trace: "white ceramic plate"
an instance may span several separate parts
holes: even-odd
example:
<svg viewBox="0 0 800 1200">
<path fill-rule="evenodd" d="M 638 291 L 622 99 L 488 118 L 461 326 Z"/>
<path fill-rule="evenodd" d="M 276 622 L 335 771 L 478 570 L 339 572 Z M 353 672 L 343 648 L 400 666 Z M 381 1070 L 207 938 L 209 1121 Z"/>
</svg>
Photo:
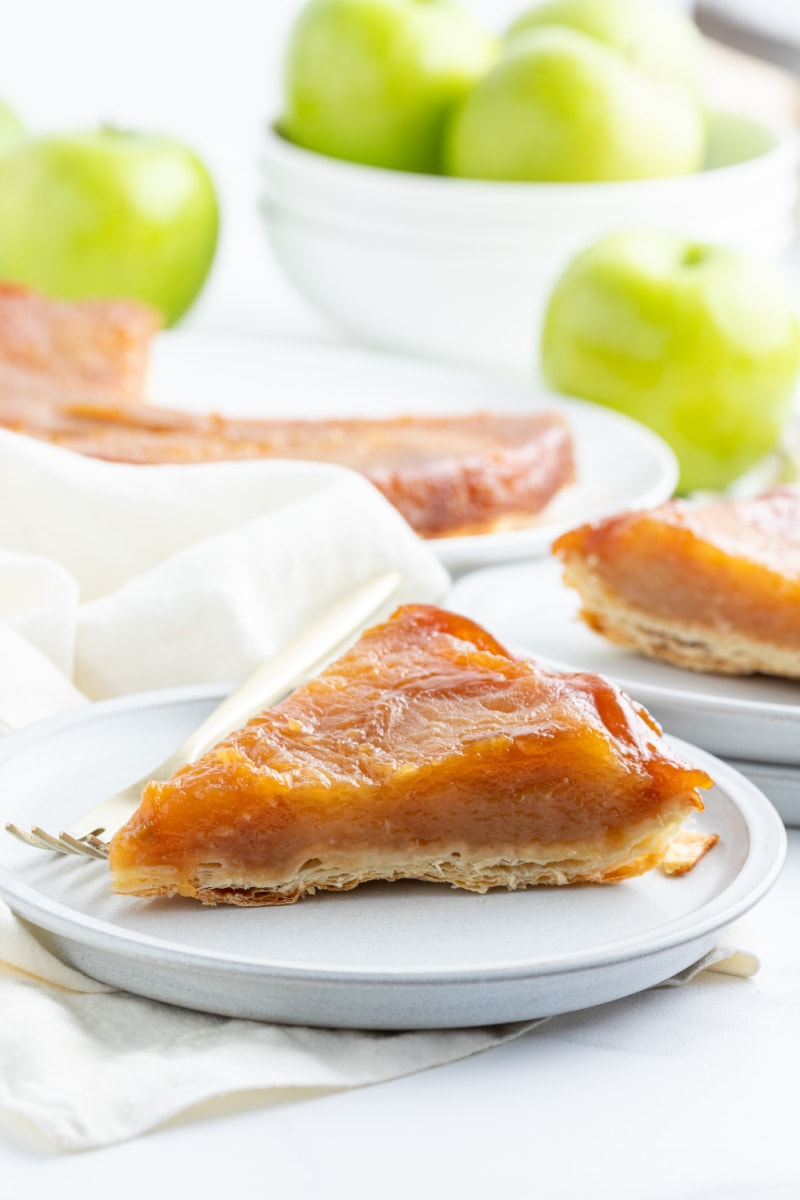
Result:
<svg viewBox="0 0 800 1200">
<path fill-rule="evenodd" d="M 693 963 L 712 947 L 723 930 L 765 894 L 779 874 L 785 852 L 785 832 L 772 806 L 753 785 L 729 767 L 686 745 L 680 748 L 718 780 L 697 823 L 720 834 L 720 842 L 686 877 L 669 879 L 656 871 L 624 884 L 477 895 L 437 885 L 406 883 L 365 885 L 349 893 L 326 893 L 285 908 L 207 908 L 188 900 L 140 900 L 110 895 L 106 864 L 34 850 L 8 835 L 0 834 L 0 894 L 18 914 L 34 924 L 67 961 L 99 979 L 156 999 L 222 1014 L 313 1025 L 376 1028 L 451 1027 L 496 1023 L 568 1011 L 619 998 L 660 982 Z M 193 688 L 108 701 L 43 722 L 0 741 L 0 794 L 4 799 L 4 820 L 61 829 L 90 805 L 158 762 L 205 714 L 220 692 Z"/>
<path fill-rule="evenodd" d="M 500 376 L 364 350 L 321 344 L 202 335 L 176 332 L 162 335 L 155 341 L 150 392 L 156 402 L 176 407 L 248 417 L 266 416 L 299 417 L 387 416 L 407 413 L 440 414 L 487 410 L 517 413 L 556 406 L 567 413 L 575 438 L 578 482 L 559 495 L 534 527 L 524 531 L 434 540 L 430 543 L 442 562 L 453 571 L 547 553 L 553 537 L 572 525 L 619 509 L 657 504 L 672 494 L 677 481 L 677 466 L 671 450 L 649 430 L 609 409 L 552 395 L 533 385 Z"/>
<path fill-rule="evenodd" d="M 800 765 L 800 684 L 766 677 L 728 677 L 690 671 L 659 663 L 608 642 L 585 626 L 578 616 L 578 593 L 562 584 L 560 565 L 550 558 L 536 563 L 500 566 L 476 572 L 458 581 L 443 603 L 488 627 L 502 642 L 560 668 L 587 670 L 606 674 L 647 707 L 670 733 L 690 740 L 717 755 L 766 763 Z"/>
</svg>

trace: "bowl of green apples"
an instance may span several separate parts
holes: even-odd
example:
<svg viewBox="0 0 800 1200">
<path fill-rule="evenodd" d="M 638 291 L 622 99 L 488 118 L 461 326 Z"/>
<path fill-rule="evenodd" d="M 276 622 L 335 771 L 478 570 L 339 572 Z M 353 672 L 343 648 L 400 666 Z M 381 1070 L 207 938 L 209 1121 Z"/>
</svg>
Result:
<svg viewBox="0 0 800 1200">
<path fill-rule="evenodd" d="M 363 344 L 454 362 L 529 372 L 542 315 L 554 283 L 575 253 L 616 229 L 659 228 L 779 260 L 797 236 L 798 146 L 795 131 L 746 113 L 713 111 L 703 97 L 703 37 L 682 10 L 653 0 L 553 0 L 523 12 L 505 32 L 486 30 L 466 5 L 450 0 L 310 0 L 300 11 L 286 47 L 283 108 L 267 131 L 262 149 L 261 210 L 274 256 L 307 301 Z"/>
</svg>

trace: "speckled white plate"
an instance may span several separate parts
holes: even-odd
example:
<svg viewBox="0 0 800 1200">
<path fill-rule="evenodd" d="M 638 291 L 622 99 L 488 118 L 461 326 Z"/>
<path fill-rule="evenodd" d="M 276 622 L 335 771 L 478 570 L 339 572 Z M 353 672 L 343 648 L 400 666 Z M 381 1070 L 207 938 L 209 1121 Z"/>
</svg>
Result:
<svg viewBox="0 0 800 1200">
<path fill-rule="evenodd" d="M 800 766 L 800 683 L 765 677 L 729 677 L 689 671 L 654 661 L 612 643 L 591 631 L 578 617 L 578 593 L 562 584 L 560 564 L 550 558 L 533 563 L 504 565 L 478 571 L 458 581 L 442 603 L 487 626 L 497 638 L 516 649 L 562 669 L 594 671 L 607 676 L 647 707 L 672 735 L 683 737 L 719 756 L 763 763 Z"/>
<path fill-rule="evenodd" d="M 785 831 L 774 809 L 754 785 L 726 765 L 689 746 L 681 749 L 717 780 L 697 824 L 720 835 L 720 842 L 686 877 L 670 879 L 657 872 L 621 884 L 476 895 L 439 885 L 407 883 L 365 885 L 349 893 L 323 893 L 287 908 L 207 908 L 188 900 L 138 900 L 110 894 L 106 863 L 39 852 L 0 831 L 0 894 L 66 961 L 101 980 L 162 1001 L 228 1015 L 311 1025 L 388 1029 L 482 1025 L 555 1014 L 602 1003 L 657 984 L 696 961 L 715 944 L 723 930 L 756 903 L 777 879 L 785 853 Z M 184 688 L 100 703 L 47 721 L 0 740 L 0 791 L 3 820 L 60 829 L 105 795 L 156 764 L 197 724 L 220 695 L 215 689 Z"/>
<path fill-rule="evenodd" d="M 577 483 L 563 490 L 531 528 L 518 531 L 430 540 L 431 548 L 452 572 L 546 554 L 555 535 L 571 526 L 621 509 L 654 505 L 670 497 L 677 483 L 678 469 L 674 454 L 660 438 L 638 423 L 601 406 L 557 396 L 532 383 L 493 374 L 357 348 L 271 339 L 213 336 L 173 330 L 157 337 L 154 345 L 150 392 L 159 403 L 201 412 L 214 411 L 245 417 L 379 417 L 406 414 L 455 414 L 474 411 L 521 413 L 557 407 L 568 417 L 574 437 Z"/>
</svg>

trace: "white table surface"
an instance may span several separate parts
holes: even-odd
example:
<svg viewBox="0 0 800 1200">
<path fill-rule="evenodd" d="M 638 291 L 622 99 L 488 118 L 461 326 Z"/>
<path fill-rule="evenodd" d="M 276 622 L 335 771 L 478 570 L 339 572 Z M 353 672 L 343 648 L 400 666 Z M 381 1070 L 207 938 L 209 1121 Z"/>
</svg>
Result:
<svg viewBox="0 0 800 1200">
<path fill-rule="evenodd" d="M 110 1196 L 120 1200 L 192 1194 L 224 1196 L 245 1185 L 247 1194 L 340 1200 L 457 1194 L 468 1198 L 511 1193 L 551 1200 L 663 1200 L 707 1196 L 725 1200 L 800 1197 L 800 1180 L 795 1093 L 800 1070 L 800 831 L 790 831 L 789 857 L 781 881 L 748 920 L 748 944 L 762 958 L 761 972 L 751 981 L 711 975 L 683 989 L 662 990 L 551 1021 L 525 1038 L 469 1060 L 378 1086 L 270 1110 L 255 1100 L 223 1114 L 215 1111 L 106 1150 L 71 1156 L 45 1155 L 11 1127 L 0 1125 L 0 1179 L 3 1195 L 48 1200 L 58 1195 Z M 101 119 L 174 132 L 191 140 L 208 159 L 220 183 L 226 220 L 220 255 L 207 291 L 185 325 L 190 329 L 329 340 L 337 336 L 312 316 L 281 278 L 261 235 L 253 203 L 259 128 L 275 109 L 280 45 L 295 5 L 288 0 L 234 0 L 207 9 L 184 0 L 141 0 L 134 9 L 88 0 L 5 0 L 6 29 L 0 47 L 0 90 L 38 129 L 92 124 Z M 482 0 L 474 5 L 500 23 L 523 5 L 501 0 Z"/>
</svg>

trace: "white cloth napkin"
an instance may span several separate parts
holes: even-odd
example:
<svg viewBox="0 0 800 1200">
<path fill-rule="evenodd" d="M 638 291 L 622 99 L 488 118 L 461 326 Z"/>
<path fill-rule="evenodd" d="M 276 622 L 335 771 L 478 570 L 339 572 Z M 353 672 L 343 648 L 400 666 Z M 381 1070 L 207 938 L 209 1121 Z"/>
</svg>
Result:
<svg viewBox="0 0 800 1200">
<path fill-rule="evenodd" d="M 360 475 L 332 465 L 266 461 L 154 467 L 114 464 L 83 458 L 0 429 L 0 620 L 8 631 L 23 637 L 91 699 L 192 682 L 230 682 L 240 679 L 347 590 L 381 570 L 396 569 L 404 576 L 396 601 L 440 599 L 448 584 L 448 574 L 392 507 Z M 15 726 L 21 721 L 10 696 L 0 718 Z M 23 653 L 17 639 L 12 655 Z M 33 670 L 47 671 L 39 660 Z"/>
<path fill-rule="evenodd" d="M 259 1092 L 264 1105 L 275 1105 L 386 1080 L 463 1058 L 521 1036 L 543 1022 L 535 1020 L 490 1027 L 432 1031 L 378 1032 L 293 1027 L 219 1017 L 179 1009 L 108 988 L 64 965 L 39 943 L 35 931 L 0 905 L 0 937 L 5 965 L 0 966 L 0 1113 L 5 1113 L 52 1149 L 63 1151 L 85 1150 L 135 1137 L 203 1103 Z M 756 959 L 728 940 L 668 984 L 685 984 L 707 969 L 749 977 L 759 968 Z"/>
<path fill-rule="evenodd" d="M 125 466 L 94 461 L 0 430 L 0 728 L 12 729 L 59 711 L 105 697 L 187 683 L 238 680 L 350 587 L 380 570 L 397 569 L 403 576 L 396 602 L 441 600 L 449 579 L 433 555 L 375 490 L 357 475 L 334 466 L 262 462 L 157 468 Z M 60 962 L 38 941 L 37 932 L 0 904 L 0 1111 L 60 1150 L 87 1149 L 134 1137 L 199 1104 L 257 1090 L 269 1104 L 384 1080 L 462 1058 L 520 1035 L 539 1022 L 463 1030 L 382 1033 L 285 1027 L 185 1011 L 108 988 Z M 684 983 L 708 966 L 747 976 L 758 968 L 755 958 L 726 943 L 674 982 Z"/>
</svg>

